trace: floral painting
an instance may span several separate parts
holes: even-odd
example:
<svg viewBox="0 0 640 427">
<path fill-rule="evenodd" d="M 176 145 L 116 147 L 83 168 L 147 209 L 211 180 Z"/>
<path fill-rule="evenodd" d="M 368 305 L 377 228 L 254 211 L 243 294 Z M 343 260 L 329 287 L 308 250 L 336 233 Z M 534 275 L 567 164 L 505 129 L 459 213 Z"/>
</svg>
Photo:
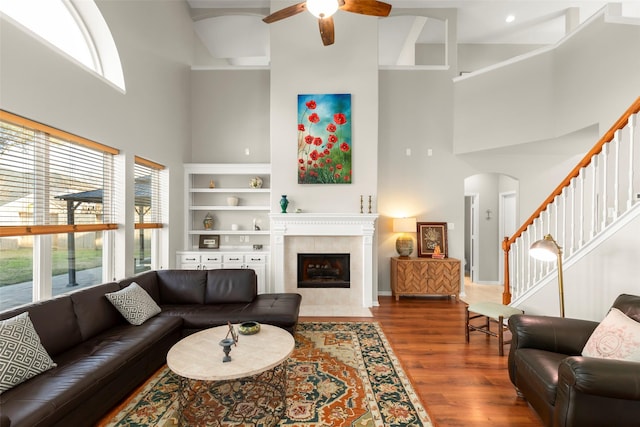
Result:
<svg viewBox="0 0 640 427">
<path fill-rule="evenodd" d="M 297 160 L 298 184 L 351 184 L 352 176 L 351 107 L 351 94 L 321 94 L 319 95 L 298 95 L 298 156 Z"/>
</svg>

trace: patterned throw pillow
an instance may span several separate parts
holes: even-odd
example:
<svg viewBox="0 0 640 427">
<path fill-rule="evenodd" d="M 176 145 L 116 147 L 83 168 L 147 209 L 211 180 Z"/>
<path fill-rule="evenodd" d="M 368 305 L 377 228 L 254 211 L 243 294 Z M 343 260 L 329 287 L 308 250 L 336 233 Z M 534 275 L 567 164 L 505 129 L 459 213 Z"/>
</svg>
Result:
<svg viewBox="0 0 640 427">
<path fill-rule="evenodd" d="M 39 337 L 29 317 L 28 312 L 24 312 L 14 317 L 0 321 L 0 394 L 25 381 L 39 374 L 57 366 L 50 357 L 42 345 Z"/>
<path fill-rule="evenodd" d="M 160 308 L 144 289 L 140 287 L 137 283 L 134 282 L 119 291 L 105 294 L 108 299 L 125 318 L 130 323 L 134 325 L 140 325 L 150 318 L 161 312 Z"/>
<path fill-rule="evenodd" d="M 640 361 L 640 324 L 627 316 L 616 308 L 612 308 L 606 317 L 596 328 L 590 337 L 582 352 L 582 356 L 634 361 Z"/>
</svg>

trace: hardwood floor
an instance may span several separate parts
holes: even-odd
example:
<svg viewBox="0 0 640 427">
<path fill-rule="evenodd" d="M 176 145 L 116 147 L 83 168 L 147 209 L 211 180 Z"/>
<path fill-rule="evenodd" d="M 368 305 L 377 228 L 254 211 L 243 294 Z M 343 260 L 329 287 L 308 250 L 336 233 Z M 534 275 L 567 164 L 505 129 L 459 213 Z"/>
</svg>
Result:
<svg viewBox="0 0 640 427">
<path fill-rule="evenodd" d="M 507 346 L 503 357 L 498 356 L 497 339 L 477 332 L 471 334 L 469 344 L 465 344 L 464 322 L 465 302 L 444 298 L 402 298 L 397 302 L 391 297 L 379 297 L 380 306 L 372 308 L 373 318 L 338 318 L 302 317 L 300 321 L 375 321 L 379 322 L 394 351 L 431 417 L 434 425 L 439 427 L 460 426 L 468 427 L 485 426 L 541 427 L 542 423 L 536 414 L 523 399 L 518 399 L 507 373 Z"/>
</svg>

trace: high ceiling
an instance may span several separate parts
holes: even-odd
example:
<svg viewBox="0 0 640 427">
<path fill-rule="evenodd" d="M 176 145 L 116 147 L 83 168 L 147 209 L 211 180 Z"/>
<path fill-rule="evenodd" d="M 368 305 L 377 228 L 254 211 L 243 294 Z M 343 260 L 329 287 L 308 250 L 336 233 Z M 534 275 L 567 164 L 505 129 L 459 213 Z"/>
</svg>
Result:
<svg viewBox="0 0 640 427">
<path fill-rule="evenodd" d="M 576 1 L 520 0 L 387 0 L 393 7 L 390 17 L 381 19 L 379 36 L 381 45 L 394 43 L 393 38 L 404 37 L 409 31 L 406 25 L 412 25 L 415 43 L 442 43 L 444 39 L 444 24 L 440 21 L 428 18 L 426 23 L 421 23 L 421 31 L 415 32 L 415 22 L 409 23 L 399 15 L 407 15 L 408 9 L 457 8 L 457 33 L 458 43 L 469 44 L 520 44 L 543 45 L 555 43 L 565 35 L 567 27 L 573 28 L 586 20 L 608 3 L 604 1 L 590 0 Z M 195 22 L 218 15 L 234 15 L 248 14 L 254 15 L 240 26 L 238 22 L 228 23 L 225 27 L 227 31 L 242 31 L 242 35 L 253 43 L 260 38 L 269 37 L 266 25 L 261 22 L 260 18 L 270 13 L 270 0 L 188 0 Z M 217 19 L 218 31 L 197 31 L 211 52 L 211 46 L 221 42 L 211 39 L 220 35 L 222 21 L 230 18 Z M 619 2 L 624 16 L 640 17 L 640 0 Z M 275 0 L 274 10 L 294 4 L 296 0 L 290 1 Z M 513 15 L 513 22 L 505 21 L 508 15 Z M 224 55 L 231 55 L 227 45 Z M 200 22 L 201 28 L 211 24 Z M 204 33 L 210 33 L 207 37 Z"/>
</svg>

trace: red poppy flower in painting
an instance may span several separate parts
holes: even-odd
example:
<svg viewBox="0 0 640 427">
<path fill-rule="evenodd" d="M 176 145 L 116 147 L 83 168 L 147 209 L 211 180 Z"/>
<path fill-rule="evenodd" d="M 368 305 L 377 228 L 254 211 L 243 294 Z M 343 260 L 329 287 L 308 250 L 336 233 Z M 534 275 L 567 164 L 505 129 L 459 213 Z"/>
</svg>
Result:
<svg viewBox="0 0 640 427">
<path fill-rule="evenodd" d="M 305 163 L 304 162 L 304 160 L 302 159 L 298 159 L 298 162 L 301 164 Z"/>
<path fill-rule="evenodd" d="M 330 134 L 327 139 L 329 143 L 336 143 L 338 140 L 337 136 L 334 134 Z"/>
<path fill-rule="evenodd" d="M 344 152 L 348 152 L 350 148 L 348 144 L 345 142 L 344 142 L 340 144 L 340 150 Z"/>
<path fill-rule="evenodd" d="M 312 123 L 318 123 L 320 120 L 320 118 L 317 113 L 313 113 L 309 116 L 308 120 Z"/>
<path fill-rule="evenodd" d="M 323 145 L 322 144 L 322 139 L 318 137 L 315 137 L 313 141 L 314 145 L 319 146 Z"/>
<path fill-rule="evenodd" d="M 306 104 L 305 104 L 308 109 L 315 109 L 317 105 L 315 101 L 313 100 L 309 100 L 311 101 L 306 102 Z"/>
<path fill-rule="evenodd" d="M 334 114 L 334 122 L 339 125 L 343 125 L 347 122 L 345 114 L 341 113 L 338 113 Z"/>
<path fill-rule="evenodd" d="M 326 161 L 328 163 L 332 163 L 332 159 L 331 158 L 327 158 Z M 325 155 L 329 155 L 330 154 L 329 150 L 325 150 L 324 153 Z"/>
<path fill-rule="evenodd" d="M 327 145 L 326 145 L 329 150 L 331 150 L 333 148 L 333 144 L 331 143 L 327 143 Z"/>
<path fill-rule="evenodd" d="M 305 129 L 305 125 L 300 123 L 299 125 L 298 123 L 298 131 L 303 131 L 304 133 Z"/>
<path fill-rule="evenodd" d="M 305 136 L 304 140 L 306 144 L 310 144 L 313 143 L 314 139 L 315 138 L 311 135 L 306 135 L 308 136 Z"/>
<path fill-rule="evenodd" d="M 314 161 L 318 160 L 319 154 L 317 150 L 313 150 L 309 155 L 310 158 Z"/>
<path fill-rule="evenodd" d="M 341 170 L 342 170 L 343 167 L 342 164 L 337 164 L 336 167 L 336 169 Z"/>
<path fill-rule="evenodd" d="M 330 133 L 336 132 L 337 128 L 335 124 L 333 123 L 329 123 L 326 128 L 328 132 L 332 132 Z"/>
</svg>

